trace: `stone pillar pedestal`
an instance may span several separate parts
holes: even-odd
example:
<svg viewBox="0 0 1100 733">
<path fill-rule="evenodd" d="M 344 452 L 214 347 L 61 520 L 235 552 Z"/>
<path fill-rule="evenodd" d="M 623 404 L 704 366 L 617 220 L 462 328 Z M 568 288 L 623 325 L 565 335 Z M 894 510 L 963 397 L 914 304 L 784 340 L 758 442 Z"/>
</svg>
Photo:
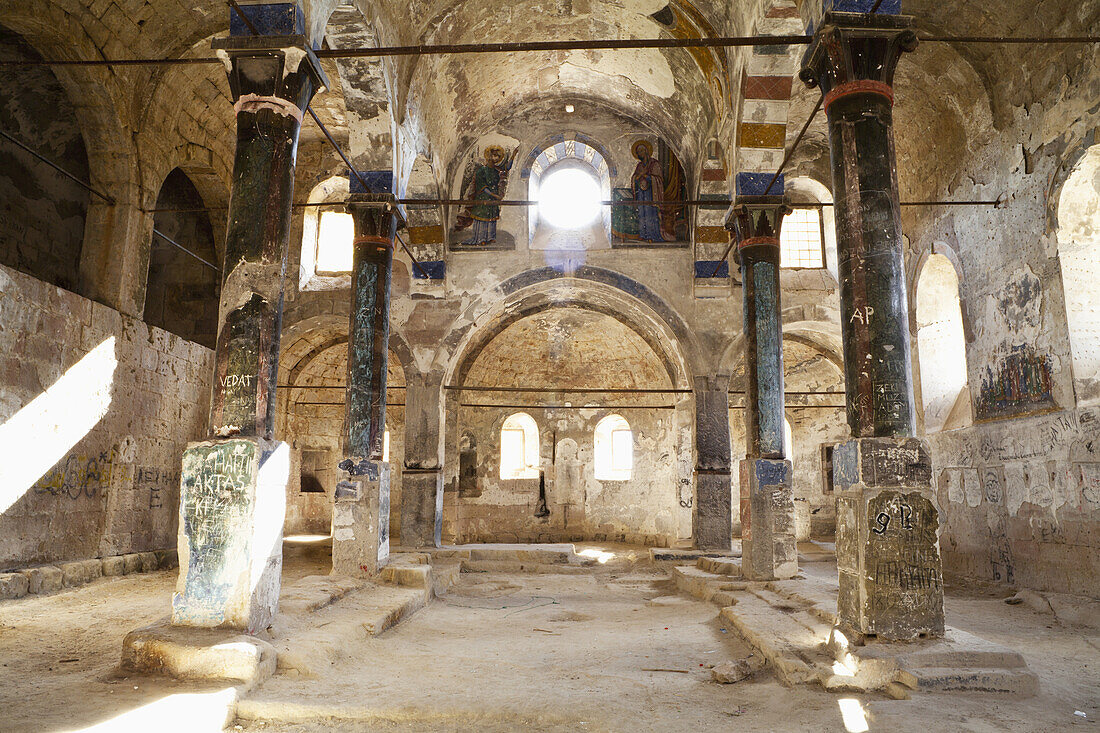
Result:
<svg viewBox="0 0 1100 733">
<path fill-rule="evenodd" d="M 790 579 L 798 572 L 792 485 L 792 463 L 782 459 L 751 458 L 740 461 L 740 515 L 742 530 L 742 574 L 748 579 L 759 580 Z"/>
<path fill-rule="evenodd" d="M 928 636 L 942 636 L 944 629 L 942 570 L 938 541 L 939 519 L 933 491 L 931 462 L 925 441 L 914 438 L 862 438 L 838 445 L 834 452 L 834 480 L 837 503 L 836 542 L 839 574 L 838 625 L 841 629 L 889 640 L 907 640 Z"/>
<path fill-rule="evenodd" d="M 277 610 L 282 564 L 281 549 L 290 448 L 284 443 L 258 438 L 213 439 L 188 445 L 183 455 L 178 546 L 180 566 L 177 587 L 172 600 L 172 624 L 189 626 L 231 628 L 256 633 L 271 624 Z"/>
<path fill-rule="evenodd" d="M 696 488 L 693 506 L 694 544 L 696 548 L 705 550 L 730 551 L 732 543 L 732 519 L 731 450 L 729 426 L 728 376 L 720 375 L 712 378 L 700 377 L 695 378 L 696 442 Z"/>
<path fill-rule="evenodd" d="M 443 469 L 418 469 L 406 467 L 402 474 L 402 487 L 401 542 L 404 547 L 439 547 L 442 543 L 443 485 Z"/>
<path fill-rule="evenodd" d="M 338 575 L 369 576 L 376 574 L 387 562 L 390 554 L 389 529 L 390 489 L 391 470 L 388 463 L 365 461 L 356 466 L 345 460 L 340 467 L 345 471 L 344 478 L 337 483 L 332 526 L 333 540 L 333 573 Z"/>
</svg>

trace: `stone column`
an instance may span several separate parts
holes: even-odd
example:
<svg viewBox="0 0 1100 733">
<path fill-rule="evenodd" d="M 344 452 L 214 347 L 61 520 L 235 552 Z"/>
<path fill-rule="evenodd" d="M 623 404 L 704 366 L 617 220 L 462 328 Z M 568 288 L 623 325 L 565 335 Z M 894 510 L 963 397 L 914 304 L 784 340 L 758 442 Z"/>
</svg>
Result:
<svg viewBox="0 0 1100 733">
<path fill-rule="evenodd" d="M 437 547 L 441 545 L 443 501 L 443 423 L 442 372 L 434 371 L 427 374 L 407 372 L 406 407 L 406 432 L 402 490 L 401 542 L 404 547 Z"/>
<path fill-rule="evenodd" d="M 902 52 L 915 50 L 917 41 L 909 16 L 826 13 L 806 57 L 800 76 L 809 86 L 821 88 L 829 129 L 837 232 L 848 421 L 854 438 L 834 450 L 834 481 L 837 498 L 837 545 L 840 580 L 838 622 L 842 629 L 896 640 L 942 634 L 944 628 L 937 509 L 934 503 L 928 447 L 915 435 L 915 411 L 895 153 L 892 134 L 893 74 Z"/>
<path fill-rule="evenodd" d="M 797 551 L 795 537 L 791 463 L 784 454 L 784 410 L 785 406 L 779 277 L 780 257 L 779 237 L 783 216 L 790 211 L 781 196 L 742 196 L 729 212 L 726 225 L 737 245 L 736 256 L 742 275 L 743 301 L 744 362 L 747 387 L 746 422 L 746 457 L 740 464 L 740 515 L 742 530 L 742 573 L 752 579 L 791 579 L 797 572 Z"/>
<path fill-rule="evenodd" d="M 695 378 L 696 448 L 696 492 L 693 506 L 694 544 L 698 549 L 724 551 L 730 551 L 732 542 L 732 520 L 731 447 L 729 427 L 728 375 Z"/>
<path fill-rule="evenodd" d="M 390 466 L 382 462 L 385 425 L 390 298 L 394 237 L 399 222 L 396 199 L 392 194 L 353 194 L 345 204 L 355 223 L 349 332 L 344 457 L 339 468 L 344 472 L 336 487 L 333 517 L 333 569 L 337 574 L 352 575 L 374 574 L 386 563 L 389 553 Z"/>
<path fill-rule="evenodd" d="M 219 328 L 210 419 L 212 439 L 188 445 L 183 458 L 179 538 L 180 576 L 173 599 L 172 622 L 181 625 L 239 628 L 256 631 L 269 625 L 277 608 L 281 569 L 281 548 L 289 451 L 286 445 L 272 440 L 283 290 L 289 236 L 296 152 L 303 111 L 315 92 L 328 83 L 304 35 L 217 38 L 212 45 L 226 65 L 237 121 L 237 136 L 223 270 Z"/>
</svg>

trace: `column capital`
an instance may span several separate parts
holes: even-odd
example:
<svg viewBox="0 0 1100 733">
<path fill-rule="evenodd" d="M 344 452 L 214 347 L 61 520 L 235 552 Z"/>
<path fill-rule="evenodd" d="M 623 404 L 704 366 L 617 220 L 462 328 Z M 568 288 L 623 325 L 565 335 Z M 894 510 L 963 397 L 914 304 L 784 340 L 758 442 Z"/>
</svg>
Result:
<svg viewBox="0 0 1100 733">
<path fill-rule="evenodd" d="M 300 120 L 303 112 L 315 93 L 326 89 L 330 83 L 305 35 L 261 36 L 235 36 L 213 39 L 211 46 L 225 66 L 229 81 L 232 98 L 239 111 L 248 103 L 271 104 L 282 107 Z"/>
<path fill-rule="evenodd" d="M 742 251 L 762 247 L 773 248 L 778 254 L 780 233 L 784 216 L 792 211 L 784 196 L 772 196 L 739 196 L 726 214 L 725 225 L 732 242 L 737 244 L 735 258 L 740 265 Z"/>
<path fill-rule="evenodd" d="M 809 88 L 819 87 L 824 95 L 826 112 L 831 102 L 841 96 L 856 93 L 876 93 L 893 101 L 892 82 L 901 53 L 914 51 L 918 44 L 911 16 L 832 12 L 826 12 L 811 44 L 805 55 L 799 77 Z"/>
<path fill-rule="evenodd" d="M 367 237 L 387 240 L 392 244 L 396 231 L 405 227 L 406 221 L 399 208 L 397 197 L 393 193 L 381 192 L 379 193 L 353 193 L 345 201 L 345 209 L 352 215 L 355 225 L 355 235 L 357 239 Z"/>
</svg>

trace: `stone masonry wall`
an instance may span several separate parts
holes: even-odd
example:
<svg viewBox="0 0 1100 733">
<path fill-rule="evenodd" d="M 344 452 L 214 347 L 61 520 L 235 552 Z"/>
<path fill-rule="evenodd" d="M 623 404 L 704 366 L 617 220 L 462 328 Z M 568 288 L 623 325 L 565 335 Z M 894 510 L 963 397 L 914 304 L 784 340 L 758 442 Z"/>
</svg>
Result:
<svg viewBox="0 0 1100 733">
<path fill-rule="evenodd" d="M 0 568 L 172 548 L 177 538 L 180 457 L 187 441 L 200 438 L 205 428 L 212 370 L 212 351 L 103 306 L 5 267 L 0 267 L 0 442 Z"/>
</svg>

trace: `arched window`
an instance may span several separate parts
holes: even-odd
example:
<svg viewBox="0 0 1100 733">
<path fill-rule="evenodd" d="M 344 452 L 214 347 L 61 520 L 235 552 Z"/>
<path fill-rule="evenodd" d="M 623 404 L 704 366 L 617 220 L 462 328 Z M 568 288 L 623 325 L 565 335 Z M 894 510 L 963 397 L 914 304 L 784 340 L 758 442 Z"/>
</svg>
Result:
<svg viewBox="0 0 1100 733">
<path fill-rule="evenodd" d="M 619 415 L 608 415 L 596 425 L 594 438 L 595 478 L 599 480 L 625 481 L 631 479 L 633 462 L 633 437 L 631 429 L 627 421 Z"/>
<path fill-rule="evenodd" d="M 527 181 L 528 199 L 539 203 L 528 208 L 529 246 L 534 250 L 571 250 L 606 249 L 610 247 L 611 225 L 610 207 L 601 206 L 599 202 L 612 197 L 611 178 L 614 171 L 594 142 L 577 136 L 557 140 L 534 150 L 520 174 Z"/>
<path fill-rule="evenodd" d="M 812 178 L 801 176 L 786 181 L 785 192 L 792 204 L 823 205 L 812 208 L 797 208 L 784 218 L 780 237 L 781 255 L 781 267 L 788 268 L 818 269 L 825 268 L 836 278 L 836 258 L 835 221 L 832 207 L 827 205 L 833 201 L 828 188 Z"/>
<path fill-rule="evenodd" d="M 925 262 L 919 276 L 916 298 L 917 342 L 925 428 L 925 433 L 934 433 L 953 427 L 960 427 L 970 422 L 970 409 L 964 331 L 960 304 L 958 275 L 951 260 L 943 254 L 931 254 Z"/>
<path fill-rule="evenodd" d="M 501 438 L 500 475 L 501 479 L 527 479 L 539 477 L 539 434 L 537 425 L 532 417 L 525 413 L 517 413 L 508 417 L 504 422 L 501 429 Z"/>
<path fill-rule="evenodd" d="M 383 453 L 382 462 L 388 463 L 390 454 L 390 432 L 388 428 L 384 432 L 383 449 Z"/>
<path fill-rule="evenodd" d="M 1058 253 L 1061 270 L 1074 379 L 1074 386 L 1079 406 L 1100 403 L 1100 308 L 1097 304 L 1096 284 L 1100 278 L 1100 145 L 1094 145 L 1077 162 L 1063 187 L 1058 202 Z"/>
<path fill-rule="evenodd" d="M 317 185 L 308 196 L 308 203 L 324 205 L 306 207 L 303 216 L 303 236 L 299 274 L 299 285 L 301 290 L 323 290 L 348 286 L 352 261 L 354 229 L 351 215 L 344 211 L 344 203 L 349 193 L 348 178 L 341 176 L 333 176 Z"/>
</svg>

